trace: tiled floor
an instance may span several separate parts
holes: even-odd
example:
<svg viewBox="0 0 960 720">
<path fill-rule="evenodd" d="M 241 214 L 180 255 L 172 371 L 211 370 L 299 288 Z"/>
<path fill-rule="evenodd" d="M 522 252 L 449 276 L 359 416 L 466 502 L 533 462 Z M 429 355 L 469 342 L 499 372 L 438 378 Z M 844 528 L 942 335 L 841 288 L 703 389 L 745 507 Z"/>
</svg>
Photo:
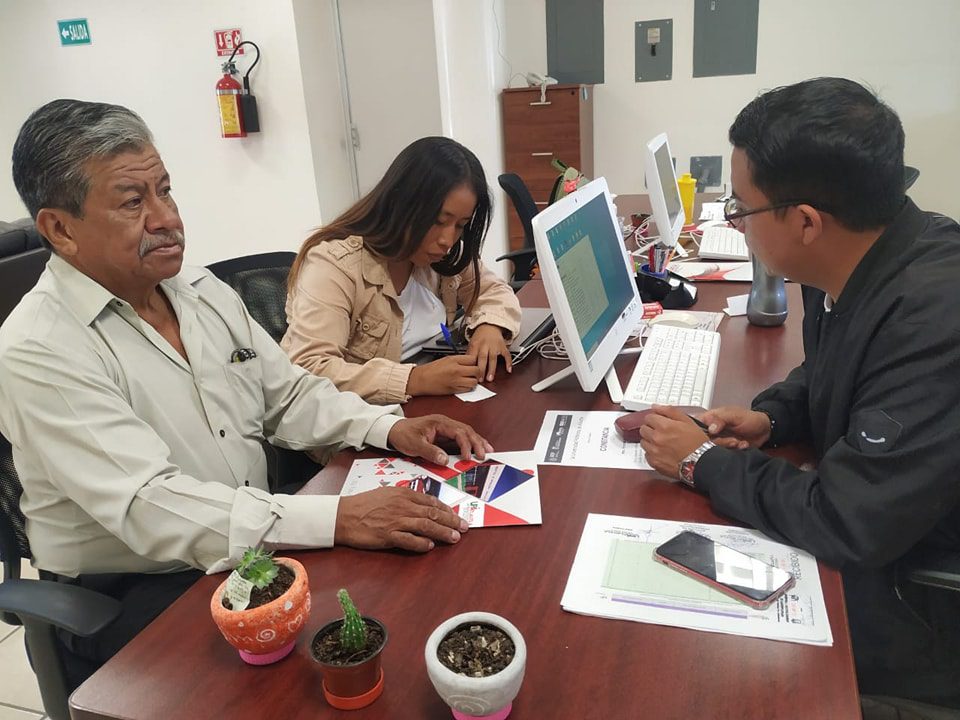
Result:
<svg viewBox="0 0 960 720">
<path fill-rule="evenodd" d="M 45 717 L 35 676 L 27 660 L 23 637 L 23 629 L 0 623 L 0 701 L 0 720 L 40 720 Z M 23 577 L 36 578 L 36 572 L 24 561 L 21 572 Z"/>
</svg>

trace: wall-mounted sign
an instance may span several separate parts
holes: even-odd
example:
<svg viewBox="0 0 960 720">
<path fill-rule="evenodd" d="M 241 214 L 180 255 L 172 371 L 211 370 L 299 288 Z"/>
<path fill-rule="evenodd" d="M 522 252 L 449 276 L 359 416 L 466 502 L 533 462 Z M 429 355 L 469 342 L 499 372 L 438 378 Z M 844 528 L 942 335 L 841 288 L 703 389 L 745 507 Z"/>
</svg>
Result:
<svg viewBox="0 0 960 720">
<path fill-rule="evenodd" d="M 58 20 L 58 32 L 62 46 L 66 46 L 90 44 L 91 40 L 88 23 L 86 18 L 80 18 L 68 20 Z"/>
<path fill-rule="evenodd" d="M 235 48 L 242 42 L 241 29 L 227 29 L 223 30 L 214 31 L 215 39 L 215 44 L 218 56 L 228 56 L 232 54 Z M 237 52 L 238 56 L 244 54 L 244 48 L 240 48 Z"/>
</svg>

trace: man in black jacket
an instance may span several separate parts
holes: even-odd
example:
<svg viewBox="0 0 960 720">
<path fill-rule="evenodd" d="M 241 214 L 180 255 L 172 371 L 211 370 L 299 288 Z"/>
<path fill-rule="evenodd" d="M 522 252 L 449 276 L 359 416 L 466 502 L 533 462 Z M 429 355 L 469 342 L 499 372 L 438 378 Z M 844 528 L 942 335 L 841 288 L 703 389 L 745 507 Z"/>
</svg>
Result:
<svg viewBox="0 0 960 720">
<path fill-rule="evenodd" d="M 733 197 L 726 217 L 745 233 L 748 245 L 770 271 L 803 283 L 805 361 L 783 380 L 755 397 L 751 408 L 721 407 L 703 414 L 710 438 L 675 408 L 657 408 L 640 432 L 648 460 L 658 472 L 681 479 L 708 496 L 715 509 L 842 569 L 860 690 L 960 707 L 960 594 L 939 590 L 923 591 L 897 574 L 906 557 L 932 549 L 960 552 L 960 225 L 942 216 L 923 212 L 904 194 L 903 129 L 896 114 L 862 86 L 844 79 L 820 78 L 766 92 L 744 108 L 730 128 Z M 803 442 L 813 448 L 819 467 L 807 471 L 759 451 L 760 447 Z"/>
</svg>

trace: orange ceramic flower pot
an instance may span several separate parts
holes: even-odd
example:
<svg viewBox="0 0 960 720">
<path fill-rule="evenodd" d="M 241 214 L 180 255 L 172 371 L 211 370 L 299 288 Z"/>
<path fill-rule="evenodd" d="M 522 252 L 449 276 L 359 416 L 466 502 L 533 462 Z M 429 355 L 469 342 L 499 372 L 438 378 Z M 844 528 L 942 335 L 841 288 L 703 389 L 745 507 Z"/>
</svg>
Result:
<svg viewBox="0 0 960 720">
<path fill-rule="evenodd" d="M 226 586 L 225 580 L 212 595 L 210 606 L 212 617 L 226 640 L 237 649 L 242 659 L 250 664 L 260 665 L 274 663 L 292 652 L 297 637 L 309 615 L 311 604 L 308 579 L 304 567 L 297 561 L 286 557 L 274 559 L 294 572 L 295 578 L 290 588 L 280 597 L 264 605 L 251 609 L 235 611 L 222 606 L 222 596 Z"/>
</svg>

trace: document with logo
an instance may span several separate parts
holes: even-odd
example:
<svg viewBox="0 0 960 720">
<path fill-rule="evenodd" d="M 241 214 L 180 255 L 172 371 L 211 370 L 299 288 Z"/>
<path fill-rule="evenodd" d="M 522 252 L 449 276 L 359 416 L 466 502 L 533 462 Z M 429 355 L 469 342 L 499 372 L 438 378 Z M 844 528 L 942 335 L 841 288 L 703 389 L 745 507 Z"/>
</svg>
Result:
<svg viewBox="0 0 960 720">
<path fill-rule="evenodd" d="M 590 513 L 587 518 L 561 603 L 563 609 L 570 612 L 713 632 L 831 647 L 833 641 L 816 560 L 803 550 L 772 541 L 758 531 L 727 526 L 594 514 Z M 765 610 L 755 609 L 656 561 L 653 554 L 655 549 L 684 530 L 692 531 L 791 573 L 795 579 L 795 585 Z"/>
<path fill-rule="evenodd" d="M 624 443 L 614 425 L 616 419 L 626 413 L 613 411 L 590 411 L 586 412 L 564 411 L 547 411 L 534 450 L 537 464 L 555 464 L 588 467 L 637 469 L 650 470 L 651 466 L 646 462 L 644 453 L 639 443 Z"/>
</svg>

